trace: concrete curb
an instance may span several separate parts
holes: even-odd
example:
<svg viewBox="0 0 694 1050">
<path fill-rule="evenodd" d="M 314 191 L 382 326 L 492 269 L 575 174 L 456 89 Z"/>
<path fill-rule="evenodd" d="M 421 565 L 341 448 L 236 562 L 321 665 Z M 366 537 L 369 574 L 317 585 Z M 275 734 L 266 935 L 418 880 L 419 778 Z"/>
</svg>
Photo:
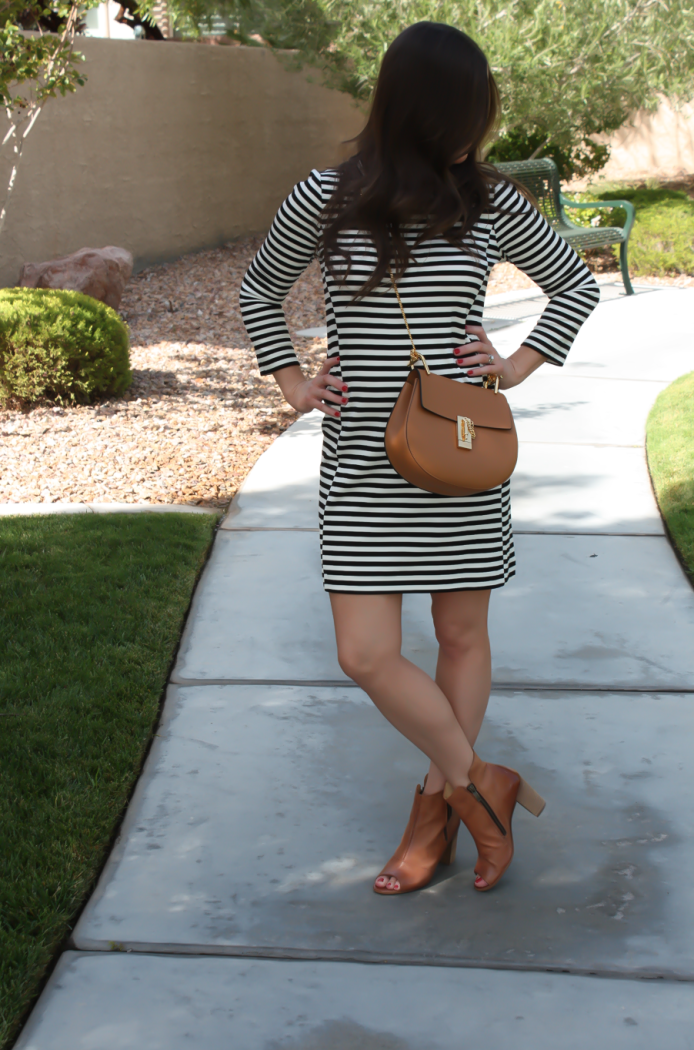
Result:
<svg viewBox="0 0 694 1050">
<path fill-rule="evenodd" d="M 158 513 L 209 514 L 221 516 L 224 511 L 189 505 L 167 504 L 134 504 L 112 503 L 97 504 L 71 503 L 0 503 L 0 517 L 9 516 L 37 516 L 63 514 L 79 514 L 92 513 L 96 514 L 139 513 L 145 512 Z"/>
</svg>

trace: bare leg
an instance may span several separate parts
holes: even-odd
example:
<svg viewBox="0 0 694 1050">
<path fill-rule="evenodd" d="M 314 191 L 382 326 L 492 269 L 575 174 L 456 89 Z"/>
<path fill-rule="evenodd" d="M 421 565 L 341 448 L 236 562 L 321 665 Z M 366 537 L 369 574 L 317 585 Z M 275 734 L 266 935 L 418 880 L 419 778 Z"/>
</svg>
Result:
<svg viewBox="0 0 694 1050">
<path fill-rule="evenodd" d="M 491 685 L 491 657 L 487 626 L 490 590 L 477 591 L 439 592 L 432 594 L 432 613 L 439 649 L 436 676 L 436 682 L 447 698 L 471 746 L 475 744 L 487 707 Z M 425 793 L 435 793 L 443 789 L 446 778 L 436 764 L 431 763 Z"/>
<path fill-rule="evenodd" d="M 467 774 L 473 758 L 472 750 L 448 700 L 439 687 L 429 676 L 401 655 L 401 595 L 368 595 L 331 593 L 330 597 L 334 617 L 340 667 L 365 690 L 384 716 L 402 733 L 432 760 L 454 786 L 466 786 L 469 781 Z"/>
<path fill-rule="evenodd" d="M 335 626 L 340 666 L 369 696 L 385 717 L 416 746 L 424 752 L 455 788 L 469 784 L 468 772 L 473 758 L 472 749 L 449 701 L 440 688 L 428 675 L 402 656 L 401 595 L 334 594 L 330 595 Z M 399 888 L 395 879 L 389 888 Z"/>
</svg>

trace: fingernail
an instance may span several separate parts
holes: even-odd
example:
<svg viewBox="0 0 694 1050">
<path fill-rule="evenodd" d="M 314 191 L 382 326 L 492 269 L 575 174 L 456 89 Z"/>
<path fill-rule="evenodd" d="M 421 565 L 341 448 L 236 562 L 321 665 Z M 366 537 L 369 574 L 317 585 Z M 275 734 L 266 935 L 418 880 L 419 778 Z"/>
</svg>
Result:
<svg viewBox="0 0 694 1050">
<path fill-rule="evenodd" d="M 344 396 L 341 400 L 342 404 L 344 405 L 348 403 L 348 399 L 345 397 Z"/>
<path fill-rule="evenodd" d="M 453 351 L 454 354 L 456 355 L 460 355 L 462 352 L 462 348 L 458 347 L 456 347 Z"/>
<path fill-rule="evenodd" d="M 343 384 L 342 387 L 343 392 L 347 392 L 348 388 L 349 387 L 345 384 Z"/>
<path fill-rule="evenodd" d="M 473 375 L 473 371 L 472 370 L 468 370 L 467 374 L 468 376 L 472 376 Z"/>
</svg>

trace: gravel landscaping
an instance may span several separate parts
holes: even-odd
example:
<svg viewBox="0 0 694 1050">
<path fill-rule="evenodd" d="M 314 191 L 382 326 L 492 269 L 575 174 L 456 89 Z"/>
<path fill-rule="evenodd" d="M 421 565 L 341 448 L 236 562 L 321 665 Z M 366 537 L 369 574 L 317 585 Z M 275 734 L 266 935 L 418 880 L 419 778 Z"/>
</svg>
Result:
<svg viewBox="0 0 694 1050">
<path fill-rule="evenodd" d="M 238 306 L 238 291 L 243 275 L 261 240 L 251 237 L 145 270 L 130 281 L 120 308 L 130 328 L 134 382 L 124 396 L 70 409 L 45 404 L 26 411 L 7 409 L 0 412 L 3 455 L 0 502 L 63 502 L 182 503 L 221 508 L 227 505 L 257 458 L 275 437 L 298 417 L 283 401 L 273 379 L 259 377 L 252 347 L 242 323 Z M 303 365 L 315 371 L 325 352 L 325 340 L 301 338 L 295 332 L 325 323 L 320 276 L 315 262 L 291 292 L 286 304 L 288 323 Z M 493 270 L 488 294 L 533 287 L 533 282 L 508 263 Z M 619 279 L 614 272 L 602 272 L 600 280 Z"/>
<path fill-rule="evenodd" d="M 260 240 L 251 238 L 144 271 L 130 281 L 121 305 L 122 316 L 130 326 L 134 382 L 125 395 L 93 405 L 64 408 L 47 405 L 26 412 L 6 410 L 0 413 L 4 454 L 0 498 L 2 502 L 80 502 L 187 503 L 225 507 L 259 454 L 297 416 L 282 400 L 272 379 L 260 379 L 251 346 L 242 324 L 237 303 L 239 284 Z M 293 292 L 287 311 L 293 330 L 321 323 L 322 302 L 316 273 L 310 272 Z M 309 367 L 325 352 L 322 340 L 296 339 L 297 347 Z"/>
</svg>

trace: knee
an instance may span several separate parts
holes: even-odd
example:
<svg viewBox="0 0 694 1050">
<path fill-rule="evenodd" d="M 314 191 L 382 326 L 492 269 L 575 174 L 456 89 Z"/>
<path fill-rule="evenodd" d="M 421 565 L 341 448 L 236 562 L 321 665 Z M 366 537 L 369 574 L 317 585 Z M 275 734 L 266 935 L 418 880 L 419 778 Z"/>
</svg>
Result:
<svg viewBox="0 0 694 1050">
<path fill-rule="evenodd" d="M 383 671 L 389 659 L 389 654 L 380 647 L 369 645 L 360 645 L 353 642 L 338 643 L 338 663 L 343 672 L 351 679 L 359 684 L 367 682 Z"/>
<path fill-rule="evenodd" d="M 462 659 L 475 652 L 486 652 L 489 646 L 488 634 L 485 626 L 467 624 L 449 620 L 443 622 L 435 623 L 435 634 L 440 650 L 447 656 L 453 659 Z"/>
</svg>

